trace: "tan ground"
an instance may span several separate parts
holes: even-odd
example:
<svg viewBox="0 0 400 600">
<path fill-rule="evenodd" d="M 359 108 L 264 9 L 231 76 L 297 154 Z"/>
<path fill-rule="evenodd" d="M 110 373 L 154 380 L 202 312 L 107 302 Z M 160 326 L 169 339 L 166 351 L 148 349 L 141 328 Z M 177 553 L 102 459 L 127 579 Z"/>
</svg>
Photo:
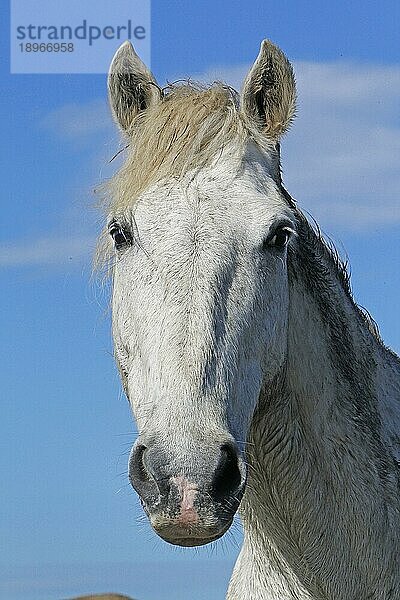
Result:
<svg viewBox="0 0 400 600">
<path fill-rule="evenodd" d="M 94 595 L 88 595 L 76 597 L 70 600 L 134 600 L 124 595 L 116 594 L 96 594 Z"/>
</svg>

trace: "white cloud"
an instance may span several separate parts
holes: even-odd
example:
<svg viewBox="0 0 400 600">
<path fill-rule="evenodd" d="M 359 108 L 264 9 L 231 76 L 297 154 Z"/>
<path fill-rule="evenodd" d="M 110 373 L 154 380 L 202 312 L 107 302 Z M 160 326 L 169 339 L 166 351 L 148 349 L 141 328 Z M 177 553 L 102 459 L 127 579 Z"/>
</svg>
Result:
<svg viewBox="0 0 400 600">
<path fill-rule="evenodd" d="M 71 140 L 84 138 L 99 133 L 110 133 L 112 126 L 112 118 L 105 99 L 103 100 L 96 100 L 83 104 L 73 103 L 62 106 L 50 112 L 42 121 L 40 125 L 44 128 L 49 130 L 60 136 Z"/>
<path fill-rule="evenodd" d="M 94 240 L 86 236 L 78 237 L 65 237 L 65 234 L 59 237 L 39 238 L 35 240 L 29 240 L 0 245 L 0 267 L 6 268 L 9 267 L 30 266 L 39 265 L 44 266 L 51 265 L 82 264 L 82 261 L 90 260 L 91 254 L 94 247 Z"/>
</svg>

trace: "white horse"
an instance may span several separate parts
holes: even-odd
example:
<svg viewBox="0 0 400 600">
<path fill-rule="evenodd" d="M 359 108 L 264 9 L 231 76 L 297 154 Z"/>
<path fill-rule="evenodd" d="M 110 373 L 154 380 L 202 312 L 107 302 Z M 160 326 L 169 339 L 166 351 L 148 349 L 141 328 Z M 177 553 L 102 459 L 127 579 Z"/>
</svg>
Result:
<svg viewBox="0 0 400 600">
<path fill-rule="evenodd" d="M 225 534 L 238 507 L 244 527 L 244 542 L 226 595 L 229 600 L 400 600 L 400 362 L 397 356 L 384 346 L 371 319 L 353 301 L 346 272 L 337 255 L 308 222 L 284 188 L 280 176 L 279 140 L 294 118 L 296 90 L 292 69 L 283 52 L 266 40 L 245 81 L 241 96 L 220 83 L 207 88 L 186 84 L 161 89 L 128 42 L 115 55 L 109 72 L 109 97 L 114 116 L 126 137 L 128 148 L 124 165 L 111 181 L 106 206 L 109 236 L 103 239 L 100 254 L 112 260 L 113 286 L 112 308 L 115 355 L 125 391 L 137 421 L 139 436 L 130 456 L 129 476 L 155 531 L 166 541 L 183 546 L 203 545 Z"/>
</svg>

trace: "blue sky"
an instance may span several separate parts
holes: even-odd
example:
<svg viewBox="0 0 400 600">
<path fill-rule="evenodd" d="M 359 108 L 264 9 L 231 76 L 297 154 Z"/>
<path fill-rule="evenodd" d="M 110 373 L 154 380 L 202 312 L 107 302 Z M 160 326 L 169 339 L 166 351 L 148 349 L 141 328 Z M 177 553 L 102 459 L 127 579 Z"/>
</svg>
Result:
<svg viewBox="0 0 400 600">
<path fill-rule="evenodd" d="M 113 365 L 109 329 L 108 291 L 91 278 L 91 254 L 100 221 L 94 206 L 93 188 L 112 171 L 107 163 L 119 146 L 106 105 L 105 77 L 100 75 L 10 75 L 8 56 L 8 19 L 3 15 L 0 38 L 2 89 L 0 98 L 2 186 L 2 223 L 0 245 L 0 324 L 2 356 L 0 367 L 2 390 L 0 437 L 0 463 L 3 496 L 0 511 L 0 598 L 6 600 L 56 600 L 73 594 L 112 590 L 127 593 L 141 600 L 222 599 L 236 553 L 240 532 L 212 547 L 194 552 L 176 550 L 157 539 L 142 518 L 138 502 L 126 481 L 127 452 L 134 438 L 134 426 Z M 400 198 L 399 168 L 400 142 L 398 102 L 400 86 L 398 1 L 321 3 L 313 1 L 188 2 L 152 0 L 152 68 L 160 83 L 191 75 L 207 79 L 221 77 L 238 86 L 265 36 L 279 44 L 295 65 L 300 95 L 298 120 L 282 143 L 284 177 L 287 187 L 305 209 L 311 212 L 350 260 L 355 297 L 378 320 L 385 342 L 400 352 L 400 330 L 397 301 L 400 290 L 399 268 Z"/>
</svg>

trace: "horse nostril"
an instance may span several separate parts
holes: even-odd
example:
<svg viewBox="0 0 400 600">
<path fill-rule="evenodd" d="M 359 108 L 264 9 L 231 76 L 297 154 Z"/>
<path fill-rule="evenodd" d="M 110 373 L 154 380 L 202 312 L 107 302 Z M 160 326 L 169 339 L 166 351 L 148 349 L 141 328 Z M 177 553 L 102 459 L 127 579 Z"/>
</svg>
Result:
<svg viewBox="0 0 400 600">
<path fill-rule="evenodd" d="M 242 478 L 239 467 L 238 454 L 234 447 L 229 444 L 224 444 L 221 448 L 221 453 L 219 462 L 212 481 L 211 493 L 215 501 L 219 501 L 223 500 L 237 492 L 241 484 Z"/>
<path fill-rule="evenodd" d="M 132 450 L 129 461 L 129 479 L 132 486 L 138 494 L 144 507 L 150 507 L 155 505 L 159 500 L 161 492 L 159 485 L 159 478 L 157 478 L 157 460 L 155 460 L 156 453 L 154 452 L 154 448 L 138 443 Z"/>
<path fill-rule="evenodd" d="M 132 483 L 135 482 L 139 482 L 146 483 L 150 481 L 150 477 L 145 464 L 145 455 L 147 448 L 144 444 L 139 444 L 135 449 L 131 456 L 130 460 L 129 469 L 129 477 Z"/>
</svg>

